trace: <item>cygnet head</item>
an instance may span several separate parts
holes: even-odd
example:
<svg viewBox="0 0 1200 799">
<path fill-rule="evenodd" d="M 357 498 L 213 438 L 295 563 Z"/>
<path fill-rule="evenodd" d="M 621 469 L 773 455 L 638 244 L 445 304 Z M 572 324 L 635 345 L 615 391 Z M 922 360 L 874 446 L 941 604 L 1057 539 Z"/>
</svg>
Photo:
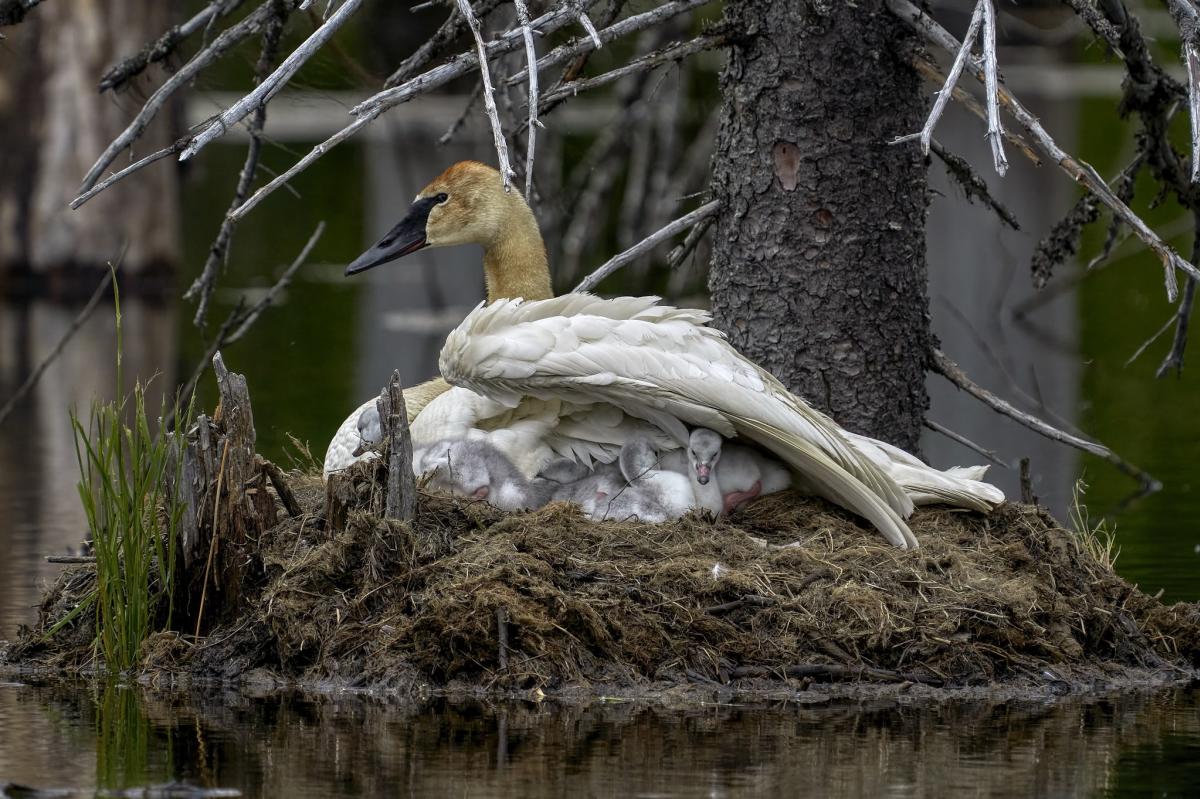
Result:
<svg viewBox="0 0 1200 799">
<path fill-rule="evenodd" d="M 424 461 L 425 468 L 437 468 L 430 480 L 430 485 L 435 488 L 478 499 L 487 499 L 491 490 L 492 477 L 488 459 L 490 453 L 478 447 L 477 442 L 458 440 L 432 446 Z"/>
<path fill-rule="evenodd" d="M 693 471 L 697 480 L 701 485 L 705 485 L 709 482 L 712 472 L 720 458 L 723 441 L 722 437 L 713 430 L 705 428 L 696 428 L 689 437 L 688 454 L 689 466 Z"/>
<path fill-rule="evenodd" d="M 622 475 L 630 484 L 656 469 L 658 462 L 658 454 L 654 446 L 647 437 L 639 435 L 627 441 L 623 446 L 619 455 L 619 463 Z"/>
<path fill-rule="evenodd" d="M 427 248 L 471 244 L 482 245 L 485 250 L 484 262 L 490 300 L 505 297 L 523 297 L 528 300 L 553 297 L 544 245 L 534 216 L 519 191 L 511 187 L 506 192 L 499 171 L 476 161 L 464 161 L 452 165 L 419 192 L 403 217 L 379 242 L 356 258 L 346 269 L 347 277 Z"/>
<path fill-rule="evenodd" d="M 370 406 L 359 415 L 357 423 L 359 442 L 352 454 L 355 458 L 373 449 L 382 442 L 382 426 L 379 412 L 376 406 Z"/>
</svg>

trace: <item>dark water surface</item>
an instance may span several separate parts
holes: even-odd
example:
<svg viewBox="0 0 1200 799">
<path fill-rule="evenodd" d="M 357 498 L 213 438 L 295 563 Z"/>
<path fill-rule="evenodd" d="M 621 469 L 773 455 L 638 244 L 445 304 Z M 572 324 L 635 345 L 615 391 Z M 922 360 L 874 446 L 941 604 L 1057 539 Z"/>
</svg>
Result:
<svg viewBox="0 0 1200 799">
<path fill-rule="evenodd" d="M 992 702 L 916 703 L 821 701 L 803 704 L 713 705 L 663 710 L 612 701 L 574 707 L 543 703 L 428 702 L 415 705 L 352 697 L 341 699 L 211 697 L 186 699 L 116 687 L 73 691 L 0 684 L 0 780 L 47 788 L 71 788 L 82 794 L 179 781 L 210 788 L 234 788 L 247 797 L 450 796 L 536 797 L 919 796 L 1186 797 L 1200 788 L 1200 720 L 1195 689 L 1054 703 Z"/>
</svg>

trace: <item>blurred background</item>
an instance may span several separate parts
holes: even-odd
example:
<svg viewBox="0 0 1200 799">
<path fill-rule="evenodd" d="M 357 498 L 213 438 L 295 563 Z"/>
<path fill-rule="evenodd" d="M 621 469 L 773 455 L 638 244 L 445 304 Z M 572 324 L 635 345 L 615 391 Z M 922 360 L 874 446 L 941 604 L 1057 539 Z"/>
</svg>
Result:
<svg viewBox="0 0 1200 799">
<path fill-rule="evenodd" d="M 246 158 L 247 132 L 239 126 L 184 165 L 167 157 L 71 212 L 67 206 L 96 157 L 202 40 L 199 36 L 116 92 L 96 92 L 104 70 L 207 5 L 199 0 L 52 1 L 37 6 L 0 44 L 0 401 L 7 399 L 60 340 L 110 263 L 120 263 L 126 374 L 169 391 L 189 376 L 227 313 L 262 296 L 299 252 L 320 220 L 326 231 L 293 282 L 242 340 L 224 349 L 226 363 L 248 377 L 262 453 L 286 465 L 306 444 L 318 462 L 339 422 L 398 368 L 409 386 L 432 375 L 444 335 L 484 296 L 478 250 L 429 250 L 349 281 L 343 266 L 396 222 L 418 190 L 445 167 L 465 157 L 495 163 L 491 134 L 475 96 L 475 74 L 395 109 L 323 158 L 247 215 L 235 232 L 204 329 L 193 325 L 194 305 L 179 298 L 203 268 Z M 992 451 L 1011 468 L 993 467 L 991 478 L 1016 497 L 1016 461 L 1030 457 L 1036 495 L 1066 522 L 1081 478 L 1092 523 L 1107 517 L 1121 552 L 1118 571 L 1168 600 L 1200 600 L 1200 379 L 1195 366 L 1156 381 L 1169 333 L 1128 364 L 1138 347 L 1170 318 L 1157 260 L 1131 239 L 1090 271 L 1083 268 L 1102 248 L 1105 224 L 1088 229 L 1077 262 L 1057 271 L 1046 288 L 1035 293 L 1028 270 L 1035 246 L 1078 198 L 1078 189 L 1060 171 L 1011 155 L 1008 177 L 994 176 L 980 121 L 952 105 L 937 132 L 940 142 L 972 163 L 1021 224 L 1011 231 L 987 207 L 969 203 L 938 161 L 931 161 L 928 252 L 932 322 L 946 352 L 979 383 L 1061 427 L 1095 437 L 1163 482 L 1161 493 L 1131 500 L 1139 486 L 1107 464 L 1043 439 L 997 415 L 931 375 L 932 419 Z M 535 201 L 559 291 L 568 290 L 599 264 L 705 200 L 723 54 L 713 50 L 580 96 L 546 116 L 538 141 Z M 0 638 L 31 619 L 41 584 L 57 571 L 42 559 L 77 545 L 85 533 L 68 410 L 115 394 L 115 320 L 106 299 L 0 429 Z M 1066 149 L 1113 177 L 1131 158 L 1133 130 L 1117 113 L 1123 67 L 1109 60 L 1068 7 L 1049 1 L 1000 4 L 1001 67 L 1008 84 Z M 406 3 L 370 2 L 269 106 L 258 186 L 348 123 L 347 111 L 374 91 L 446 18 L 444 5 L 412 11 Z M 135 159 L 166 145 L 246 93 L 259 52 L 253 36 L 170 101 L 133 148 Z M 677 303 L 705 306 L 707 246 L 703 243 L 674 270 L 666 267 L 669 243 L 601 284 L 600 293 L 658 293 Z M 1156 205 L 1148 184 L 1137 194 L 1134 207 L 1183 254 L 1191 253 L 1192 224 L 1170 201 Z M 1160 3 L 1131 1 L 1167 70 L 1182 73 L 1173 23 Z M 715 3 L 647 34 L 633 45 L 640 53 L 695 33 L 721 13 Z M 980 462 L 979 454 L 928 431 L 922 454 L 938 467 Z M 320 22 L 318 1 L 311 13 L 292 16 L 282 48 L 287 53 Z M 936 17 L 961 35 L 970 3 L 931 2 Z M 594 54 L 587 74 L 598 74 L 629 59 L 623 44 Z M 216 391 L 207 375 L 198 386 L 199 407 L 211 409 Z M 523 118 L 522 96 L 497 99 L 511 119 Z M 525 67 L 520 49 L 499 65 L 500 78 Z M 510 7 L 487 19 L 491 32 L 512 25 Z M 510 150 L 523 152 L 524 136 L 509 135 Z"/>
</svg>

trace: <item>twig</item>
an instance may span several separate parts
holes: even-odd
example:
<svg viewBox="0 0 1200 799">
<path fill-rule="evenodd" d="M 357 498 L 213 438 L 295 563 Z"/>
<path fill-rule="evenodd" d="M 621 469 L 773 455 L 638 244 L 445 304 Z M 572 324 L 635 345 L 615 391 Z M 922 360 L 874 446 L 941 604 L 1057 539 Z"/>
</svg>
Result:
<svg viewBox="0 0 1200 799">
<path fill-rule="evenodd" d="M 415 515 L 416 487 L 413 469 L 413 450 L 406 407 L 401 386 L 399 370 L 395 370 L 377 403 L 380 419 L 386 423 L 385 436 L 388 441 L 388 469 L 385 512 L 385 517 L 410 522 Z"/>
<path fill-rule="evenodd" d="M 601 87 L 632 73 L 652 69 L 664 64 L 676 62 L 700 52 L 725 46 L 728 37 L 722 34 L 715 35 L 703 35 L 682 43 L 672 44 L 629 62 L 617 68 L 593 77 L 563 83 L 542 97 L 542 104 L 548 106 L 562 99 L 574 96 L 582 92 Z M 510 82 L 516 78 L 509 78 Z"/>
<path fill-rule="evenodd" d="M 1138 347 L 1136 351 L 1125 361 L 1124 366 L 1128 367 L 1134 362 L 1152 345 L 1176 323 L 1177 316 L 1174 312 L 1159 329 Z"/>
<path fill-rule="evenodd" d="M 667 258 L 668 268 L 673 270 L 679 267 L 688 256 L 693 252 L 708 230 L 716 220 L 717 215 L 713 214 L 702 219 L 690 229 L 683 242 L 672 249 Z"/>
<path fill-rule="evenodd" d="M 1002 221 L 1014 230 L 1021 230 L 1014 213 L 992 196 L 985 181 L 973 169 L 965 159 L 949 151 L 935 139 L 931 143 L 932 150 L 943 163 L 948 173 L 957 181 L 969 200 L 974 197 L 993 210 Z"/>
<path fill-rule="evenodd" d="M 991 0 L 979 0 L 983 10 L 983 26 L 981 34 L 988 118 L 987 138 L 991 147 L 996 172 L 1003 178 L 1008 168 L 1008 164 L 1003 148 L 1003 127 L 1000 117 L 998 95 L 998 66 L 996 52 L 996 22 L 995 11 Z"/>
<path fill-rule="evenodd" d="M 1030 505 L 1038 505 L 1038 499 L 1034 493 L 1031 472 L 1031 462 L 1029 457 L 1021 457 L 1019 463 L 1019 477 L 1021 498 L 1023 503 Z"/>
<path fill-rule="evenodd" d="M 407 57 L 384 83 L 384 89 L 391 89 L 407 81 L 428 64 L 440 50 L 455 41 L 462 32 L 465 24 L 461 16 L 453 8 L 451 14 L 433 35 L 420 45 L 417 50 Z M 476 17 L 482 19 L 500 4 L 501 0 L 481 0 L 472 6 Z"/>
<path fill-rule="evenodd" d="M 414 97 L 431 91 L 469 72 L 475 65 L 476 56 L 468 53 L 451 62 L 438 66 L 396 87 L 381 91 L 351 111 L 358 115 L 354 121 L 318 145 L 291 167 L 260 188 L 240 207 L 230 214 L 235 219 L 240 219 L 270 194 L 284 185 L 337 145 L 349 138 L 376 119 L 385 111 Z M 551 33 L 568 24 L 571 18 L 566 11 L 559 9 L 531 22 L 531 27 L 546 33 Z M 511 37 L 511 32 L 488 44 L 489 58 L 510 51 L 521 43 L 518 32 Z"/>
<path fill-rule="evenodd" d="M 1187 72 L 1191 139 L 1191 183 L 1200 183 L 1200 50 L 1198 50 L 1200 35 L 1200 11 L 1193 5 L 1192 0 L 1167 0 L 1169 11 L 1180 31 L 1181 57 L 1185 64 Z"/>
<path fill-rule="evenodd" d="M 711 615 L 721 615 L 732 611 L 747 605 L 753 605 L 763 607 L 774 605 L 776 601 L 770 598 L 757 595 L 747 595 L 736 600 L 705 608 L 704 612 Z"/>
<path fill-rule="evenodd" d="M 199 293 L 199 299 L 193 320 L 195 327 L 204 327 L 208 308 L 215 282 L 218 267 L 226 262 L 230 242 L 237 223 L 226 216 L 222 221 L 216 237 L 213 242 L 201 274 L 183 295 L 184 300 L 191 300 Z M 265 102 L 256 108 L 248 128 L 250 138 L 245 159 L 230 206 L 230 210 L 240 205 L 248 194 L 256 174 L 262 145 L 262 131 L 266 120 L 267 106 Z M 266 79 L 276 55 L 288 11 L 279 5 L 278 11 L 267 24 L 264 32 L 261 53 L 255 68 L 256 76 L 260 82 Z"/>
<path fill-rule="evenodd" d="M 293 492 L 288 484 L 285 476 L 278 466 L 256 455 L 260 467 L 270 481 L 287 512 L 293 518 L 297 518 L 303 515 L 303 511 Z"/>
<path fill-rule="evenodd" d="M 78 196 L 70 202 L 69 207 L 75 210 L 92 198 L 112 185 L 133 173 L 153 163 L 177 153 L 184 148 L 191 139 L 190 135 L 181 138 L 172 144 L 140 159 L 129 166 L 111 175 Z"/>
<path fill-rule="evenodd" d="M 52 350 L 37 366 L 17 390 L 0 409 L 0 426 L 6 420 L 16 406 L 33 388 L 50 365 L 62 352 L 68 342 L 86 321 L 99 303 L 101 298 L 113 279 L 113 270 L 106 270 L 104 276 L 84 307 L 76 317 Z"/>
<path fill-rule="evenodd" d="M 464 124 L 475 104 L 478 100 L 482 92 L 482 82 L 477 82 L 463 107 L 462 111 L 438 140 L 436 144 L 440 147 L 449 144 L 453 137 Z"/>
<path fill-rule="evenodd" d="M 1189 322 L 1193 307 L 1197 281 L 1193 278 L 1189 278 L 1185 285 L 1184 292 L 1177 312 L 1174 318 L 1176 328 L 1171 349 L 1160 365 L 1156 372 L 1156 378 L 1161 378 L 1174 369 L 1178 377 L 1182 375 L 1183 359 L 1187 344 Z"/>
<path fill-rule="evenodd" d="M 595 27 L 586 13 L 586 6 L 580 5 L 575 11 L 578 20 L 580 24 L 585 30 L 594 45 L 594 49 L 600 49 L 603 47 L 601 38 Z"/>
<path fill-rule="evenodd" d="M 269 77 L 259 83 L 257 87 L 224 112 L 193 138 L 190 144 L 179 156 L 180 161 L 188 160 L 207 144 L 225 134 L 231 126 L 236 124 L 255 109 L 269 101 L 316 51 L 320 49 L 359 8 L 363 0 L 346 0 L 331 17 L 327 20 L 284 60 Z"/>
<path fill-rule="evenodd" d="M 482 92 L 485 110 L 491 126 L 504 190 L 509 190 L 514 173 L 509 160 L 507 146 L 495 103 L 494 91 L 488 65 L 488 52 L 482 36 L 480 23 L 473 14 L 468 0 L 456 0 L 459 11 L 466 21 L 476 43 L 477 61 L 483 88 Z M 532 46 L 532 35 L 527 18 L 521 27 L 528 48 Z M 536 67 L 536 56 L 530 66 Z M 536 83 L 536 77 L 532 77 L 532 82 Z M 532 69 L 531 74 L 537 70 Z"/>
<path fill-rule="evenodd" d="M 927 418 L 922 421 L 926 427 L 974 451 L 993 463 L 1004 468 L 1009 468 L 1007 464 L 993 451 L 985 448 L 966 437 L 932 420 Z"/>
<path fill-rule="evenodd" d="M 289 284 L 294 274 L 307 258 L 309 253 L 323 233 L 325 222 L 320 222 L 298 257 L 288 268 L 280 278 L 254 306 L 247 311 L 243 301 L 232 311 L 221 326 L 180 392 L 181 396 L 186 397 L 190 396 L 200 378 L 209 366 L 211 360 L 224 345 L 235 341 L 242 337 L 257 320 L 261 314 L 273 301 L 275 296 Z M 230 336 L 230 331 L 236 327 L 236 332 Z M 173 415 L 168 426 L 173 424 Z"/>
<path fill-rule="evenodd" d="M 938 91 L 929 115 L 921 131 L 917 134 L 899 137 L 891 143 L 898 144 L 917 138 L 920 142 L 923 153 L 929 155 L 934 129 L 953 94 L 954 89 L 970 56 L 970 52 L 983 22 L 984 8 L 987 0 L 978 0 L 960 46 L 942 88 Z"/>
<path fill-rule="evenodd" d="M 1018 409 L 1008 402 L 970 380 L 960 367 L 946 356 L 941 350 L 934 348 L 931 352 L 931 364 L 934 370 L 963 390 L 994 410 L 1045 437 L 1091 454 L 1108 462 L 1120 471 L 1138 481 L 1147 492 L 1154 492 L 1161 489 L 1161 483 L 1148 474 L 1124 459 L 1100 443 L 1088 440 L 1056 428 L 1039 418 Z"/>
<path fill-rule="evenodd" d="M 324 232 L 325 226 L 325 220 L 320 221 L 301 251 L 276 282 L 245 315 L 234 332 L 227 337 L 226 343 L 232 344 L 239 340 L 245 335 L 261 313 L 274 302 L 279 293 L 286 289 L 290 284 L 294 275 L 307 260 L 312 250 Z"/>
<path fill-rule="evenodd" d="M 528 110 L 527 151 L 525 169 L 526 186 L 525 195 L 527 203 L 532 202 L 536 133 L 538 125 L 539 91 L 538 80 L 537 57 L 532 30 L 529 26 L 529 15 L 525 0 L 513 0 L 525 43 L 528 78 Z"/>
<path fill-rule="evenodd" d="M 614 257 L 602 265 L 575 287 L 574 292 L 584 292 L 593 290 L 601 281 L 625 265 L 653 249 L 660 243 L 705 219 L 716 214 L 721 205 L 719 200 L 713 200 L 661 228 L 632 247 Z"/>
<path fill-rule="evenodd" d="M 1178 289 L 1174 273 L 1178 269 L 1200 279 L 1200 270 L 1183 258 L 1164 242 L 1122 201 L 1111 190 L 1091 165 L 1070 155 L 1060 148 L 1034 115 L 1025 108 L 1005 86 L 998 86 L 998 99 L 1030 134 L 1038 146 L 1047 156 L 1070 176 L 1093 193 L 1129 226 L 1160 259 L 1164 268 L 1164 280 L 1168 299 L 1172 302 L 1176 301 Z M 884 0 L 892 13 L 933 44 L 949 52 L 955 52 L 961 47 L 960 43 L 934 20 L 907 0 Z M 983 66 L 977 59 L 969 58 L 969 66 L 977 79 L 986 80 Z"/>
<path fill-rule="evenodd" d="M 153 42 L 149 42 L 136 54 L 125 59 L 108 69 L 102 77 L 98 87 L 101 93 L 111 89 L 118 89 L 131 79 L 145 70 L 150 64 L 159 62 L 169 57 L 181 43 L 197 31 L 212 24 L 217 20 L 230 14 L 243 4 L 244 0 L 213 0 L 206 7 L 184 23 L 169 29 Z"/>
<path fill-rule="evenodd" d="M 91 189 L 116 158 L 137 139 L 169 99 L 176 91 L 192 82 L 196 75 L 246 38 L 261 31 L 262 27 L 273 14 L 274 0 L 267 0 L 243 19 L 222 32 L 206 47 L 197 53 L 157 89 L 145 103 L 132 122 L 111 142 L 86 175 L 81 186 L 81 193 Z"/>
</svg>

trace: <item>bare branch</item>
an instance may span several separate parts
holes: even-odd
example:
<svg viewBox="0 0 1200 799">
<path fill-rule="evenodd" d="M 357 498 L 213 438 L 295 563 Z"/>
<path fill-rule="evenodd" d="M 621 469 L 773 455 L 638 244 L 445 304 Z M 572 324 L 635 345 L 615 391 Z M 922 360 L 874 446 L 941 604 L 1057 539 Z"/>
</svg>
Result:
<svg viewBox="0 0 1200 799">
<path fill-rule="evenodd" d="M 673 44 L 636 59 L 612 70 L 593 77 L 564 83 L 545 95 L 542 100 L 543 104 L 547 105 L 592 89 L 607 85 L 627 75 L 637 72 L 652 69 L 661 65 L 680 61 L 696 53 L 725 46 L 727 39 L 726 35 L 702 35 L 686 42 Z"/>
<path fill-rule="evenodd" d="M 233 343 L 241 339 L 265 309 L 273 304 L 278 295 L 289 286 L 296 272 L 307 260 L 311 252 L 324 232 L 326 222 L 320 221 L 309 239 L 298 255 L 276 282 L 245 315 L 238 323 L 237 329 L 226 338 L 226 343 Z"/>
<path fill-rule="evenodd" d="M 240 219 L 267 196 L 281 187 L 335 146 L 349 138 L 376 119 L 386 110 L 439 87 L 468 72 L 476 66 L 476 55 L 468 53 L 448 63 L 434 68 L 396 87 L 383 90 L 352 109 L 351 113 L 359 116 L 356 120 L 317 146 L 293 166 L 262 187 L 231 215 L 236 219 Z M 709 0 L 674 0 L 648 12 L 628 18 L 601 31 L 601 39 L 605 41 L 637 31 L 705 4 Z M 559 8 L 531 21 L 530 28 L 545 34 L 554 33 L 573 19 L 569 11 Z M 522 44 L 521 32 L 517 28 L 486 44 L 488 59 L 511 51 Z M 556 65 L 585 49 L 593 49 L 590 41 L 585 48 L 566 45 L 537 60 L 539 70 Z"/>
<path fill-rule="evenodd" d="M 944 85 L 937 93 L 936 98 L 925 124 L 919 133 L 897 138 L 891 143 L 896 144 L 918 138 L 924 155 L 929 155 L 934 129 L 952 96 L 953 91 L 970 56 L 970 52 L 983 21 L 984 9 L 987 0 L 978 0 L 966 32 L 949 71 Z"/>
<path fill-rule="evenodd" d="M 13 26 L 22 22 L 27 13 L 39 4 L 43 0 L 0 0 L 0 26 Z"/>
<path fill-rule="evenodd" d="M 945 166 L 948 173 L 959 183 L 969 200 L 973 197 L 978 199 L 995 212 L 1002 221 L 1014 230 L 1019 230 L 1020 226 L 1014 214 L 1005 206 L 992 196 L 985 181 L 976 173 L 965 159 L 949 151 L 935 139 L 931 143 L 932 149 Z"/>
<path fill-rule="evenodd" d="M 234 11 L 243 4 L 244 0 L 213 0 L 206 7 L 183 24 L 171 28 L 154 41 L 148 43 L 136 54 L 121 61 L 105 72 L 99 84 L 99 92 L 120 88 L 132 78 L 144 71 L 150 64 L 159 62 L 169 57 L 181 43 L 198 30 L 205 28 Z"/>
<path fill-rule="evenodd" d="M 384 83 L 384 88 L 389 89 L 407 81 L 428 64 L 438 52 L 453 42 L 463 31 L 465 22 L 454 10 L 433 35 L 423 43 L 412 54 L 405 58 L 397 69 Z M 481 0 L 473 5 L 473 10 L 477 18 L 483 19 L 500 4 L 501 0 Z"/>
<path fill-rule="evenodd" d="M 1005 86 L 998 86 L 998 99 L 1030 134 L 1046 156 L 1079 183 L 1091 191 L 1130 227 L 1147 246 L 1159 256 L 1164 268 L 1164 280 L 1169 301 L 1174 302 L 1177 296 L 1175 270 L 1179 269 L 1191 276 L 1200 278 L 1200 270 L 1183 258 L 1164 242 L 1123 202 L 1111 190 L 1091 165 L 1072 156 L 1062 150 L 1043 127 L 1037 117 L 1028 111 Z M 885 0 L 892 13 L 933 44 L 949 52 L 955 52 L 961 47 L 960 43 L 934 20 L 907 0 Z M 986 80 L 983 67 L 979 60 L 971 58 L 969 65 L 977 79 Z"/>
<path fill-rule="evenodd" d="M 207 144 L 225 134 L 230 127 L 236 124 L 255 109 L 269 101 L 291 78 L 310 57 L 315 54 L 360 7 L 363 0 L 346 0 L 329 19 L 325 22 L 285 59 L 276 70 L 252 91 L 220 115 L 196 136 L 179 157 L 180 162 L 188 160 Z"/>
<path fill-rule="evenodd" d="M 112 141 L 86 175 L 81 186 L 81 193 L 93 188 L 104 172 L 120 154 L 138 138 L 173 94 L 194 79 L 196 75 L 246 38 L 261 31 L 263 26 L 273 13 L 274 0 L 267 0 L 245 18 L 221 33 L 206 47 L 201 50 L 160 86 L 145 103 L 128 127 Z"/>
<path fill-rule="evenodd" d="M 217 274 L 217 268 L 227 261 L 228 251 L 236 223 L 227 216 L 222 221 L 218 233 L 211 246 L 201 274 L 184 294 L 184 300 L 191 300 L 199 293 L 199 299 L 193 321 L 195 326 L 204 327 L 207 311 Z M 262 145 L 262 131 L 266 120 L 267 106 L 265 102 L 256 108 L 249 125 L 250 140 L 245 160 L 237 182 L 230 206 L 231 210 L 241 204 L 248 194 L 256 174 Z M 266 78 L 276 57 L 288 10 L 278 6 L 278 12 L 266 27 L 263 36 L 262 49 L 254 71 L 260 82 Z"/>
<path fill-rule="evenodd" d="M 472 12 L 469 0 L 456 0 L 459 11 L 466 21 L 476 43 L 477 61 L 483 87 L 482 94 L 486 113 L 490 122 L 498 159 L 498 166 L 505 192 L 509 190 L 514 172 L 509 161 L 507 145 L 497 111 L 488 62 L 489 58 L 486 45 L 482 37 L 480 24 Z M 527 22 L 520 27 L 528 40 L 528 46 L 532 46 L 532 35 Z"/>
<path fill-rule="evenodd" d="M 1167 0 L 1168 8 L 1180 31 L 1181 49 L 1181 57 L 1185 64 L 1187 72 L 1191 138 L 1191 183 L 1200 183 L 1200 12 L 1190 0 Z"/>
<path fill-rule="evenodd" d="M 1187 343 L 1189 323 L 1193 307 L 1197 281 L 1193 278 L 1189 278 L 1185 285 L 1183 296 L 1176 314 L 1174 318 L 1176 329 L 1171 349 L 1160 365 L 1156 372 L 1156 378 L 1161 378 L 1174 369 L 1178 377 L 1182 375 L 1183 359 Z"/>
<path fill-rule="evenodd" d="M 76 317 L 51 351 L 35 368 L 21 385 L 0 409 L 0 426 L 5 421 L 12 411 L 33 388 L 50 365 L 61 353 L 69 341 L 78 331 L 94 311 L 113 278 L 113 270 L 108 270 L 84 307 Z"/>
<path fill-rule="evenodd" d="M 1083 451 L 1109 462 L 1123 473 L 1137 480 L 1147 493 L 1161 490 L 1161 483 L 1145 472 L 1125 460 L 1105 446 L 1061 430 L 1036 417 L 1017 408 L 1010 403 L 971 381 L 961 368 L 936 347 L 930 352 L 932 369 L 992 409 L 1047 438 Z"/>
<path fill-rule="evenodd" d="M 714 213 L 700 220 L 690 229 L 683 242 L 672 249 L 668 255 L 668 268 L 673 270 L 679 267 L 683 262 L 695 249 L 707 231 L 716 222 L 716 214 Z"/>
<path fill-rule="evenodd" d="M 147 166 L 182 150 L 191 139 L 190 135 L 181 138 L 172 144 L 140 159 L 124 169 L 120 170 L 81 194 L 69 203 L 69 207 L 73 210 L 77 209 L 86 202 L 112 185 Z"/>
<path fill-rule="evenodd" d="M 994 165 L 997 173 L 1003 177 L 1007 171 L 1008 163 L 1003 148 L 1003 127 L 1000 117 L 998 95 L 998 66 L 996 52 L 996 22 L 995 11 L 991 0 L 979 0 L 983 10 L 983 28 L 981 34 L 988 116 L 987 137 L 992 150 Z"/>
<path fill-rule="evenodd" d="M 1004 468 L 1009 468 L 1008 464 L 1001 460 L 994 451 L 986 449 L 960 434 L 926 417 L 923 422 L 926 427 L 974 451 L 993 463 Z"/>
<path fill-rule="evenodd" d="M 539 92 L 536 48 L 534 44 L 532 30 L 529 26 L 529 15 L 525 0 L 513 0 L 525 43 L 528 77 L 528 112 L 527 151 L 525 169 L 526 184 L 525 195 L 527 203 L 532 202 L 536 133 L 538 125 Z"/>
<path fill-rule="evenodd" d="M 601 49 L 603 45 L 599 34 L 587 14 L 585 9 L 579 8 L 576 13 L 579 21 L 581 25 L 585 30 L 594 45 L 594 49 Z"/>
<path fill-rule="evenodd" d="M 582 281 L 572 290 L 576 292 L 592 291 L 601 281 L 622 267 L 644 254 L 652 250 L 660 243 L 705 219 L 716 214 L 721 205 L 719 200 L 712 200 L 655 232 L 632 247 L 610 259 Z"/>
</svg>

